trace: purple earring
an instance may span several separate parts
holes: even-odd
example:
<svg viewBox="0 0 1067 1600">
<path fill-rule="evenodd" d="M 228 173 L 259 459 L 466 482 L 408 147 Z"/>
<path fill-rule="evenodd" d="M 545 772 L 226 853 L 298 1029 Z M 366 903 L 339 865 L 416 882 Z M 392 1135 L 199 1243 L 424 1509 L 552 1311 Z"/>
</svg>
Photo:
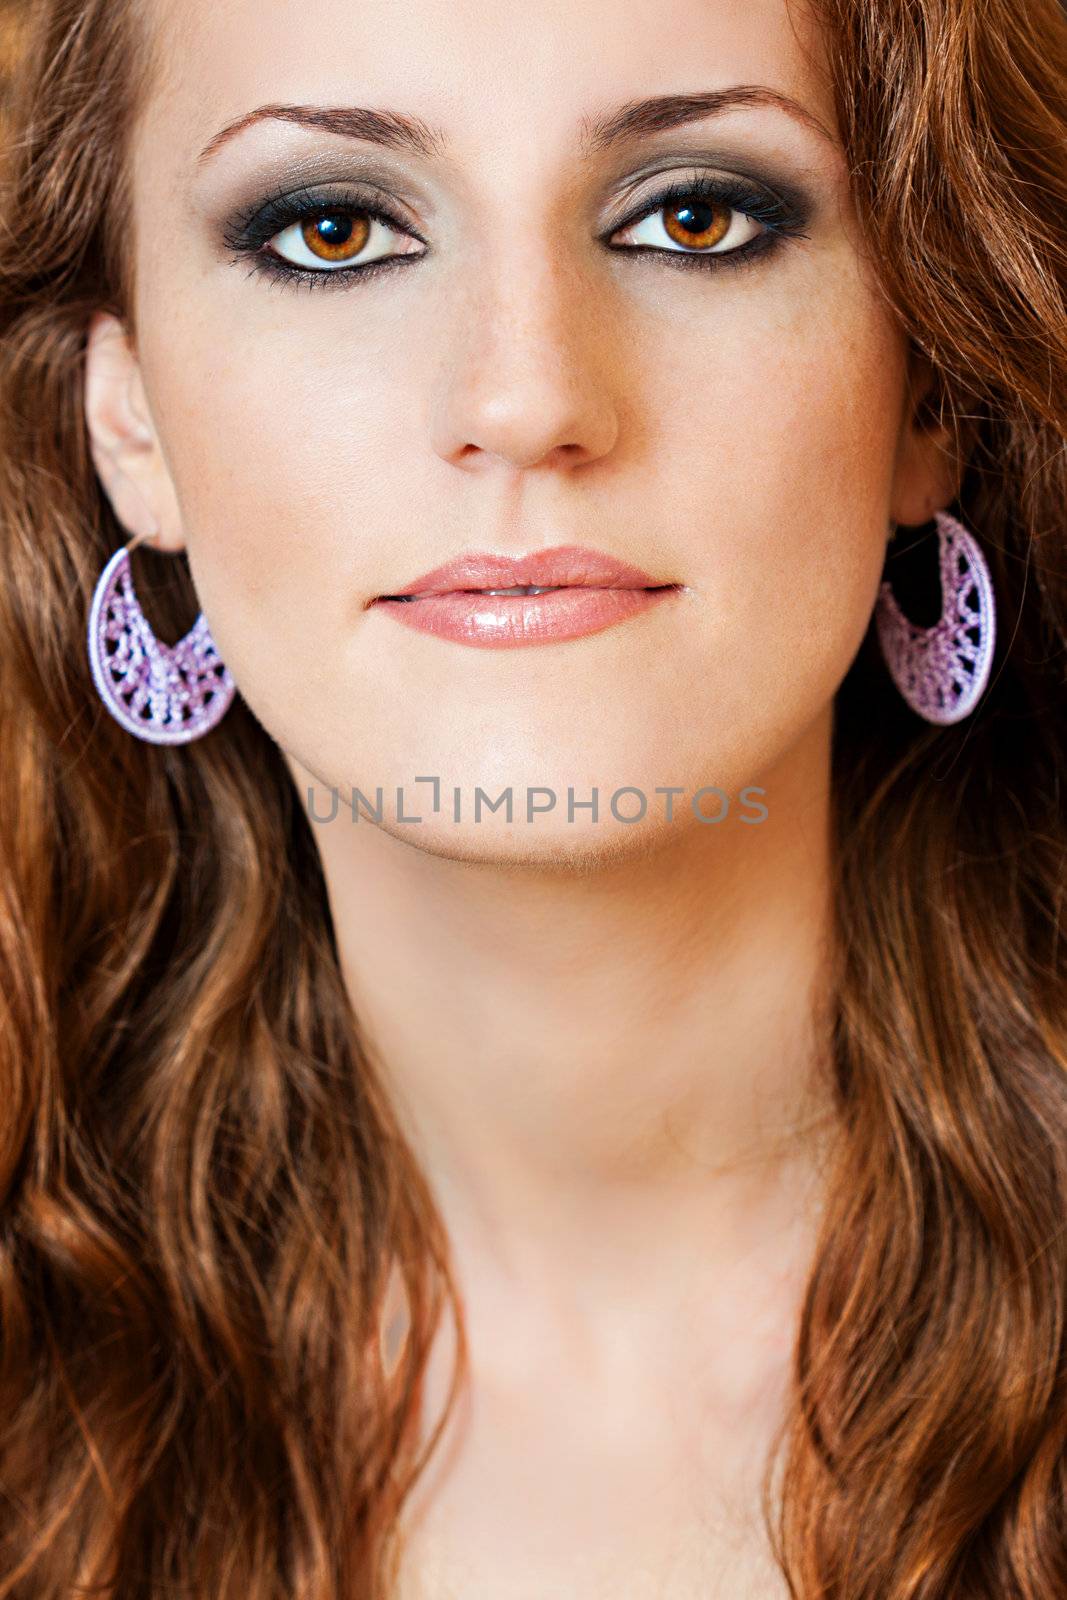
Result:
<svg viewBox="0 0 1067 1600">
<path fill-rule="evenodd" d="M 179 744 L 201 737 L 219 722 L 232 701 L 236 684 L 219 655 L 202 612 L 182 640 L 170 647 L 157 640 L 141 609 L 132 580 L 128 551 L 148 536 L 141 533 L 114 552 L 100 576 L 94 592 L 88 626 L 88 656 L 95 686 L 108 712 L 131 734 L 155 744 Z"/>
<path fill-rule="evenodd" d="M 889 672 L 907 704 L 929 722 L 948 725 L 964 719 L 975 706 L 988 681 L 995 644 L 995 603 L 989 571 L 975 538 L 964 525 L 946 512 L 936 512 L 938 530 L 942 617 L 934 626 L 922 629 L 902 614 L 888 580 L 881 583 L 876 610 L 876 623 L 880 644 Z"/>
</svg>

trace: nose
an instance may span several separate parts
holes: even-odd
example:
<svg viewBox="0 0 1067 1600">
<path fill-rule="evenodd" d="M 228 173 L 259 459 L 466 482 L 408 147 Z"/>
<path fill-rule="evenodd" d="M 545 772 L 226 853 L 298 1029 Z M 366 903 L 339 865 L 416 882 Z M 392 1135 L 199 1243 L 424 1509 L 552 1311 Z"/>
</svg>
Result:
<svg viewBox="0 0 1067 1600">
<path fill-rule="evenodd" d="M 600 292 L 580 268 L 527 246 L 525 251 L 510 248 L 479 272 L 458 306 L 443 357 L 434 418 L 434 447 L 442 458 L 467 470 L 484 470 L 501 461 L 515 468 L 580 465 L 609 453 L 619 432 L 613 351 Z"/>
</svg>

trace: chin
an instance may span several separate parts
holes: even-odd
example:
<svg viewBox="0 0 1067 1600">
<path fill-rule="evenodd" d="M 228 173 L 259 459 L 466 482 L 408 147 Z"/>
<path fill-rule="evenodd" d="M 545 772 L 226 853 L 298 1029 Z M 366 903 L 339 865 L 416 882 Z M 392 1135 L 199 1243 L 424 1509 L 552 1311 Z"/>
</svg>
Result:
<svg viewBox="0 0 1067 1600">
<path fill-rule="evenodd" d="M 393 818 L 376 825 L 405 845 L 435 857 L 498 867 L 532 868 L 566 874 L 582 874 L 616 863 L 628 862 L 655 852 L 664 842 L 665 827 L 652 821 L 634 825 L 585 821 L 570 824 L 543 816 L 527 823 L 523 817 L 510 824 L 498 819 L 486 819 L 477 824 L 465 822 L 411 826 L 400 824 Z"/>
</svg>

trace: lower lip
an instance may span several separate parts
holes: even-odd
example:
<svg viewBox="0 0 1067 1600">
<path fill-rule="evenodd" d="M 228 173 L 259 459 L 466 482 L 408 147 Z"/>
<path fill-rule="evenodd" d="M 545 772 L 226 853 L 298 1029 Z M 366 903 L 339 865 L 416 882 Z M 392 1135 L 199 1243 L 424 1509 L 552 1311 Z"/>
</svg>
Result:
<svg viewBox="0 0 1067 1600">
<path fill-rule="evenodd" d="M 378 599 L 372 607 L 388 614 L 406 626 L 475 647 L 504 648 L 554 642 L 595 633 L 650 609 L 679 591 L 677 586 L 657 588 L 603 588 L 570 586 L 535 595 L 496 596 L 483 593 L 455 591 L 440 595 L 416 597 L 409 601 Z"/>
</svg>

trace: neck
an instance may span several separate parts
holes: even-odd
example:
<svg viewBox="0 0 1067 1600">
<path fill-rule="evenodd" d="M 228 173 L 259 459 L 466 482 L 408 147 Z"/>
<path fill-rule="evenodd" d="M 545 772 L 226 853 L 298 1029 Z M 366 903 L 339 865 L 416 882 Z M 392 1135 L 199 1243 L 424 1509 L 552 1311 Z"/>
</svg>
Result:
<svg viewBox="0 0 1067 1600">
<path fill-rule="evenodd" d="M 602 1297 L 611 1286 L 634 1288 L 634 1261 L 675 1278 L 697 1259 L 713 1272 L 745 1233 L 788 1222 L 831 1118 L 823 1067 L 827 1045 L 820 1006 L 829 922 L 829 719 L 762 779 L 768 815 L 759 825 L 674 825 L 653 849 L 572 870 L 457 859 L 412 846 L 372 823 L 340 820 L 316 828 L 344 976 L 365 1042 L 379 1065 L 459 1254 L 502 1281 L 538 1283 L 538 1293 Z M 302 797 L 328 816 L 328 789 L 288 757 Z"/>
</svg>

